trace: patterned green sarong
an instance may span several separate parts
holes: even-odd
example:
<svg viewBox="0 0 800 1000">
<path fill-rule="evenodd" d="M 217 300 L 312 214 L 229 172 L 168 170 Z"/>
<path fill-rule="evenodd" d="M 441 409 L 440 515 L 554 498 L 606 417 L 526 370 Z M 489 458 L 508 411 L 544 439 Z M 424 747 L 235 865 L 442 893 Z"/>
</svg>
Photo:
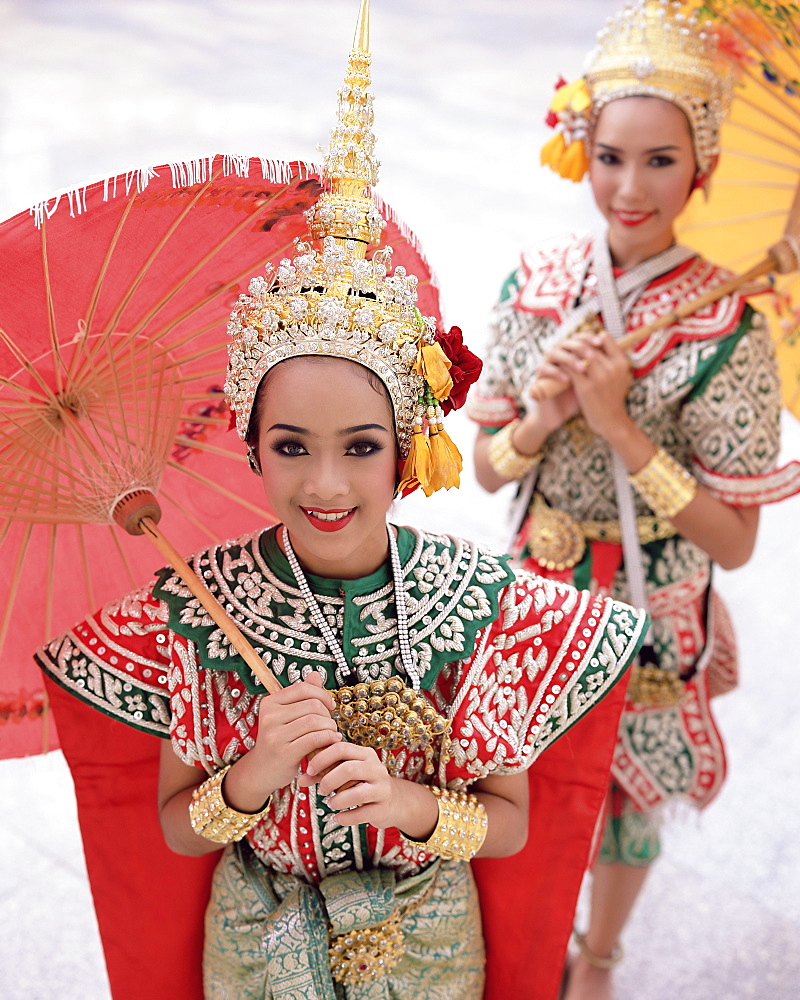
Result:
<svg viewBox="0 0 800 1000">
<path fill-rule="evenodd" d="M 469 866 L 459 862 L 440 862 L 418 875 L 398 882 L 391 870 L 350 871 L 335 875 L 314 886 L 264 867 L 245 842 L 226 849 L 215 872 L 206 921 L 204 968 L 205 1000 L 411 1000 L 480 1000 L 483 992 L 484 953 L 477 895 Z M 331 979 L 328 957 L 329 933 L 335 935 L 379 924 L 397 911 L 407 914 L 400 919 L 406 952 L 389 974 L 345 987 Z"/>
</svg>

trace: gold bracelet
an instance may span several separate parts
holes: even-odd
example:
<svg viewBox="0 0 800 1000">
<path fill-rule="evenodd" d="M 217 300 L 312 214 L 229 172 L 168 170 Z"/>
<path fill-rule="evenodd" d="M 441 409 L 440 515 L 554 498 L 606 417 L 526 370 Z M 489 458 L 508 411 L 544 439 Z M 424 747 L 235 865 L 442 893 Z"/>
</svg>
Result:
<svg viewBox="0 0 800 1000">
<path fill-rule="evenodd" d="M 673 518 L 685 508 L 695 497 L 698 483 L 691 474 L 662 448 L 659 448 L 647 464 L 638 472 L 628 477 L 631 484 L 657 515 L 668 520 Z"/>
<path fill-rule="evenodd" d="M 525 455 L 519 452 L 513 444 L 512 437 L 515 430 L 521 421 L 518 417 L 507 424 L 493 436 L 488 451 L 488 460 L 493 470 L 501 477 L 508 480 L 517 480 L 522 478 L 530 472 L 541 460 L 544 452 L 540 450 L 533 455 Z"/>
<path fill-rule="evenodd" d="M 481 847 L 486 837 L 488 824 L 485 808 L 474 794 L 432 787 L 431 790 L 438 800 L 439 812 L 436 827 L 426 842 L 420 842 L 404 837 L 409 844 L 446 859 L 468 861 L 473 857 Z"/>
<path fill-rule="evenodd" d="M 230 763 L 194 789 L 189 807 L 190 818 L 193 830 L 198 834 L 215 843 L 226 844 L 241 840 L 267 813 L 270 805 L 271 794 L 264 807 L 258 812 L 253 814 L 243 813 L 231 808 L 225 803 L 221 789 L 222 781 L 232 765 Z"/>
</svg>

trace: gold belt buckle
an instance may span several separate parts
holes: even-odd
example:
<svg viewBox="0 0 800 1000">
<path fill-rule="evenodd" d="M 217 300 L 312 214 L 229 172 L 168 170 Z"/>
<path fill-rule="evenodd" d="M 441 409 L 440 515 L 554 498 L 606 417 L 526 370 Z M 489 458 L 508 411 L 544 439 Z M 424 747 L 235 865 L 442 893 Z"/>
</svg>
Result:
<svg viewBox="0 0 800 1000">
<path fill-rule="evenodd" d="M 634 665 L 631 669 L 631 676 L 627 692 L 627 698 L 634 705 L 645 708 L 665 708 L 677 706 L 684 697 L 685 684 L 677 674 L 651 666 Z"/>
<path fill-rule="evenodd" d="M 541 565 L 550 571 L 561 571 L 575 566 L 582 558 L 585 548 L 585 539 L 580 523 L 567 512 L 549 507 L 542 496 L 535 494 L 529 531 L 528 548 L 533 558 Z"/>
</svg>

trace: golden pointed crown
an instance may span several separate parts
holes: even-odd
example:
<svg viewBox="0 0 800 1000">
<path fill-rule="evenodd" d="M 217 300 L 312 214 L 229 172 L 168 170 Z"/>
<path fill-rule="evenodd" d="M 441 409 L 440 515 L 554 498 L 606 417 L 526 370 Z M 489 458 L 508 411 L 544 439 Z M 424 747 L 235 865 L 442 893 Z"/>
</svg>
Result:
<svg viewBox="0 0 800 1000">
<path fill-rule="evenodd" d="M 717 58 L 716 38 L 710 27 L 699 23 L 695 14 L 685 14 L 677 0 L 636 0 L 610 19 L 598 35 L 596 47 L 588 57 L 584 74 L 591 98 L 590 133 L 600 111 L 610 101 L 627 96 L 657 96 L 674 103 L 684 111 L 691 125 L 696 159 L 700 173 L 706 173 L 719 149 L 719 132 L 732 96 L 733 80 Z"/>
<path fill-rule="evenodd" d="M 368 192 L 377 179 L 370 72 L 368 0 L 362 0 L 358 24 L 322 173 L 328 189 L 306 214 L 310 235 L 308 241 L 298 241 L 294 257 L 266 267 L 265 276 L 252 279 L 247 294 L 240 296 L 229 323 L 229 363 L 225 391 L 240 437 L 247 436 L 255 396 L 263 376 L 278 362 L 297 356 L 330 356 L 354 361 L 373 371 L 384 382 L 392 403 L 401 457 L 405 459 L 412 450 L 412 438 L 423 436 L 428 459 L 446 440 L 449 457 L 446 471 L 435 471 L 430 461 L 422 461 L 422 477 L 403 471 L 403 489 L 422 485 L 426 492 L 458 483 L 460 455 L 444 433 L 434 450 L 432 436 L 441 433 L 442 403 L 447 400 L 453 383 L 447 374 L 452 362 L 442 348 L 448 337 L 437 334 L 435 319 L 422 316 L 416 306 L 418 279 L 399 266 L 390 274 L 391 247 L 367 253 L 379 239 L 385 223 Z"/>
</svg>

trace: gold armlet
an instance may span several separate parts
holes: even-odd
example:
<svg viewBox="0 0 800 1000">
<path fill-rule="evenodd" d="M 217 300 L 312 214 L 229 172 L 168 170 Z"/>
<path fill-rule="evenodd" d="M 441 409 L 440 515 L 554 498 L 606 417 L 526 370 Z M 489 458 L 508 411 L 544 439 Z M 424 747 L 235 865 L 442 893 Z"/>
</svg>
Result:
<svg viewBox="0 0 800 1000">
<path fill-rule="evenodd" d="M 468 861 L 479 851 L 485 839 L 488 825 L 486 809 L 474 794 L 432 787 L 431 790 L 438 800 L 439 813 L 435 829 L 426 842 L 418 842 L 405 837 L 407 843 L 446 859 Z"/>
<path fill-rule="evenodd" d="M 681 512 L 695 497 L 698 485 L 696 480 L 684 467 L 660 447 L 647 464 L 638 472 L 629 476 L 629 480 L 634 488 L 658 516 L 669 520 Z"/>
<path fill-rule="evenodd" d="M 542 449 L 533 455 L 525 455 L 519 452 L 512 443 L 512 437 L 516 427 L 521 423 L 518 417 L 506 425 L 493 436 L 488 451 L 488 460 L 493 470 L 501 477 L 508 480 L 517 480 L 522 478 L 530 472 L 541 460 L 543 456 Z"/>
<path fill-rule="evenodd" d="M 194 832 L 215 843 L 226 844 L 240 840 L 267 814 L 272 796 L 258 813 L 248 814 L 240 812 L 227 806 L 222 795 L 222 781 L 232 765 L 227 765 L 194 789 L 189 807 L 190 820 Z"/>
</svg>

